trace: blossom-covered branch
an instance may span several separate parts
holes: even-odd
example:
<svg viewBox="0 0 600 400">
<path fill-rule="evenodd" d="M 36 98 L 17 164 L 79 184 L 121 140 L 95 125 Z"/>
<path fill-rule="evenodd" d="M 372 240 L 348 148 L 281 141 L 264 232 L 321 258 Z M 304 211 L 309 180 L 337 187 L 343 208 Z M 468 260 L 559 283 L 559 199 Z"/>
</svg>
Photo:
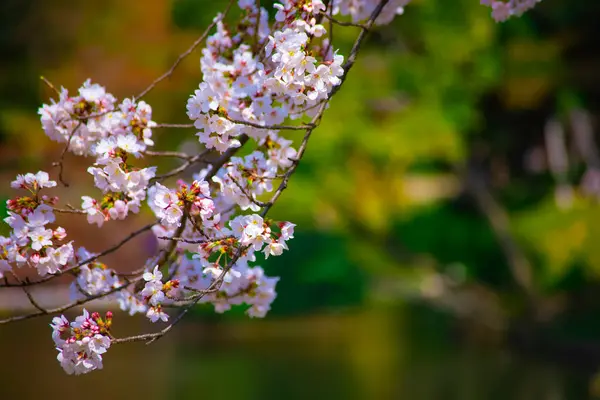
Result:
<svg viewBox="0 0 600 400">
<path fill-rule="evenodd" d="M 333 95 L 339 90 L 355 62 L 368 32 L 376 25 L 390 23 L 410 0 L 286 0 L 276 4 L 274 21 L 257 0 L 237 0 L 242 16 L 236 24 L 225 22 L 232 0 L 188 50 L 180 55 L 171 68 L 135 97 L 119 101 L 102 86 L 86 80 L 76 95 L 49 83 L 58 97 L 39 109 L 43 130 L 50 139 L 64 145 L 58 178 L 62 183 L 66 152 L 94 158 L 87 170 L 97 191 L 81 195 L 81 208 L 59 206 L 59 198 L 46 195 L 46 189 L 58 186 L 45 171 L 17 176 L 11 187 L 22 192 L 8 202 L 8 216 L 5 220 L 13 231 L 8 237 L 0 237 L 0 276 L 5 282 L 0 287 L 21 287 L 36 312 L 6 318 L 1 323 L 58 313 L 100 298 L 114 301 L 129 314 L 143 313 L 152 322 L 169 323 L 157 332 L 115 339 L 112 311 L 103 316 L 86 310 L 72 323 L 63 316 L 54 318 L 51 324 L 59 362 L 67 373 L 83 374 L 103 367 L 103 356 L 112 344 L 139 341 L 153 342 L 168 333 L 195 304 L 211 304 L 219 314 L 244 303 L 249 317 L 265 317 L 276 296 L 277 277 L 268 277 L 257 263 L 257 252 L 266 258 L 283 254 L 294 235 L 295 223 L 268 219 L 268 213 L 282 195 L 306 151 L 309 140 L 322 119 Z M 174 73 L 178 64 L 204 43 L 200 60 L 201 81 L 185 105 L 192 124 L 158 124 L 152 120 L 152 107 L 140 98 Z M 155 214 L 155 221 L 131 233 L 112 247 L 94 254 L 68 240 L 66 230 L 56 225 L 55 211 L 86 220 L 99 229 L 113 220 L 124 220 L 147 206 Z M 135 272 L 123 273 L 104 264 L 101 259 L 144 232 L 152 230 L 159 247 Z M 155 128 L 194 128 L 203 149 L 198 154 L 152 150 Z M 38 303 L 29 288 L 68 274 L 73 276 L 69 303 L 51 310 Z M 336 48 L 331 30 L 334 24 L 361 29 L 346 59 Z M 174 157 L 182 164 L 159 175 L 157 166 L 144 166 L 143 157 Z M 493 7 L 496 19 L 500 2 L 511 8 L 510 15 L 522 12 L 527 1 L 481 2 Z M 282 133 L 289 130 L 305 132 L 298 149 Z M 19 268 L 35 268 L 40 278 L 31 281 L 18 278 Z M 189 181 L 168 182 L 196 165 L 201 167 Z M 169 315 L 166 309 L 180 309 L 179 314 Z M 329 22 L 329 33 L 322 21 Z"/>
</svg>

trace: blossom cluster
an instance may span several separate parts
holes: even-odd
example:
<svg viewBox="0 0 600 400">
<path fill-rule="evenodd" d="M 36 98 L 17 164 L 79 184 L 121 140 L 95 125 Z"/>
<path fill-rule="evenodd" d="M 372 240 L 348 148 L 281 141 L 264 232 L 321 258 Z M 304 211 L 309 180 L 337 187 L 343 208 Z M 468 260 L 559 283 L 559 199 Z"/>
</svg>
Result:
<svg viewBox="0 0 600 400">
<path fill-rule="evenodd" d="M 148 310 L 146 315 L 152 322 L 156 322 L 160 319 L 164 322 L 168 321 L 168 316 L 162 309 L 162 304 L 165 300 L 172 299 L 176 299 L 180 297 L 180 284 L 178 279 L 174 279 L 170 280 L 165 283 L 162 282 L 163 276 L 157 265 L 152 272 L 146 272 L 143 274 L 143 278 L 146 282 L 141 294 L 144 300 L 148 305 Z"/>
<path fill-rule="evenodd" d="M 278 256 L 282 254 L 283 250 L 287 250 L 286 240 L 293 238 L 295 224 L 287 222 L 281 223 L 277 225 L 279 232 L 274 232 L 268 224 L 258 215 L 255 214 L 251 215 L 243 215 L 235 217 L 230 223 L 233 234 L 239 241 L 242 246 L 250 246 L 256 251 L 263 251 L 266 259 L 270 255 Z"/>
<path fill-rule="evenodd" d="M 128 99 L 117 105 L 117 100 L 112 94 L 108 93 L 104 87 L 87 80 L 79 90 L 77 96 L 70 96 L 68 90 L 62 87 L 58 100 L 52 100 L 51 105 L 44 105 L 39 109 L 43 130 L 49 138 L 60 143 L 68 143 L 68 150 L 78 155 L 95 155 L 94 148 L 99 141 L 106 138 L 118 136 L 130 136 L 132 141 L 136 142 L 140 150 L 144 150 L 148 145 L 153 145 L 151 129 L 157 124 L 152 121 L 152 108 L 142 100 L 138 102 Z"/>
<path fill-rule="evenodd" d="M 208 183 L 202 180 L 196 180 L 189 186 L 183 182 L 179 182 L 179 191 L 172 190 L 158 183 L 149 189 L 149 205 L 164 226 L 177 227 L 181 225 L 185 207 L 189 208 L 188 212 L 191 217 L 199 217 L 204 221 L 211 217 L 215 207 L 210 195 L 209 187 Z"/>
<path fill-rule="evenodd" d="M 287 118 L 297 119 L 304 115 L 314 115 L 317 111 L 316 105 L 325 100 L 333 87 L 341 83 L 343 56 L 334 53 L 326 39 L 314 44 L 326 31 L 323 25 L 317 22 L 316 16 L 326 7 L 319 1 L 290 1 L 277 4 L 276 20 L 271 31 L 260 29 L 255 36 L 253 30 L 237 31 L 234 36 L 221 21 L 217 25 L 217 32 L 208 39 L 201 60 L 203 80 L 187 103 L 188 115 L 199 130 L 197 134 L 199 141 L 209 148 L 214 148 L 221 152 L 240 145 L 239 137 L 244 134 L 259 140 L 268 135 L 274 140 L 278 139 L 277 130 L 268 130 L 260 127 L 279 125 Z M 240 6 L 250 15 L 265 15 L 267 10 L 256 8 L 255 2 L 240 1 Z M 248 45 L 252 40 L 256 40 L 256 46 Z"/>
<path fill-rule="evenodd" d="M 154 144 L 152 137 L 152 128 L 157 125 L 152 119 L 152 109 L 146 102 L 126 98 L 118 105 L 115 97 L 99 84 L 93 84 L 88 79 L 79 90 L 79 95 L 72 98 L 64 87 L 60 92 L 58 101 L 52 100 L 52 104 L 42 106 L 39 111 L 44 131 L 54 141 L 67 144 L 67 149 L 78 155 L 91 155 L 96 157 L 96 164 L 87 170 L 93 176 L 96 187 L 102 190 L 104 197 L 99 201 L 87 196 L 82 197 L 84 210 L 88 215 L 88 222 L 100 226 L 106 221 L 112 219 L 124 219 L 130 212 L 137 213 L 146 195 L 145 191 L 149 182 L 155 175 L 156 168 L 140 168 L 130 164 L 131 156 L 140 157 L 143 151 Z"/>
<path fill-rule="evenodd" d="M 508 1 L 500 0 L 480 0 L 482 5 L 489 6 L 492 10 L 492 17 L 499 22 L 505 21 L 513 16 L 521 16 L 525 12 L 543 0 L 506 0 Z"/>
<path fill-rule="evenodd" d="M 257 196 L 269 192 L 273 191 L 273 183 L 278 171 L 278 165 L 285 162 L 282 158 L 288 159 L 296 155 L 296 151 L 290 147 L 290 151 L 277 154 L 271 153 L 274 157 L 267 160 L 264 153 L 259 151 L 255 151 L 244 158 L 237 157 L 233 157 L 213 179 L 219 186 L 223 199 L 230 204 L 237 204 L 243 211 L 249 208 L 254 212 L 259 211 L 261 207 L 257 204 Z"/>
<path fill-rule="evenodd" d="M 208 182 L 196 179 L 190 186 L 180 182 L 180 190 L 170 190 L 159 184 L 151 188 L 149 198 L 150 206 L 163 223 L 154 228 L 155 234 L 169 244 L 168 238 L 173 237 L 177 231 L 182 241 L 178 241 L 177 252 L 191 254 L 191 258 L 182 255 L 179 262 L 168 269 L 174 278 L 163 284 L 161 271 L 156 267 L 152 273 L 148 272 L 143 276 L 146 282 L 142 295 L 149 307 L 146 315 L 154 322 L 161 320 L 165 321 L 168 317 L 162 310 L 162 304 L 184 299 L 207 290 L 215 282 L 223 282 L 223 288 L 202 294 L 201 303 L 214 303 L 216 309 L 223 311 L 228 309 L 225 304 L 240 304 L 244 302 L 250 306 L 248 313 L 254 315 L 265 315 L 255 310 L 267 310 L 275 296 L 256 296 L 262 289 L 250 291 L 250 285 L 263 288 L 262 282 L 270 282 L 269 290 L 273 290 L 277 278 L 268 278 L 261 273 L 255 276 L 247 264 L 256 260 L 254 251 L 263 251 L 265 256 L 282 254 L 283 250 L 288 248 L 286 242 L 293 237 L 294 224 L 284 223 L 269 225 L 258 215 L 237 215 L 231 219 L 221 218 L 222 214 L 217 211 L 231 205 L 221 194 L 213 201 L 208 190 Z M 233 288 L 243 288 L 247 291 L 233 297 Z M 182 225 L 185 212 L 192 223 Z M 220 292 L 227 290 L 228 297 Z M 230 297 L 233 303 L 227 303 Z"/>
<path fill-rule="evenodd" d="M 103 320 L 98 313 L 89 314 L 84 308 L 83 314 L 77 317 L 76 320 L 70 323 L 64 315 L 53 318 L 51 326 L 53 331 L 52 336 L 58 352 L 57 359 L 65 371 L 69 374 L 79 375 L 103 368 L 102 356 L 111 345 L 111 340 L 109 331 L 112 323 L 112 312 L 107 312 Z"/>
<path fill-rule="evenodd" d="M 103 150 L 96 150 L 99 155 L 95 165 L 88 168 L 88 172 L 94 176 L 95 186 L 103 191 L 104 197 L 100 202 L 90 196 L 82 196 L 82 208 L 87 214 L 88 223 L 96 223 L 100 227 L 106 220 L 121 220 L 126 218 L 129 212 L 138 213 L 142 201 L 146 199 L 146 191 L 151 179 L 155 177 L 156 167 L 136 168 L 127 163 L 129 153 L 135 154 L 135 142 L 126 141 L 131 137 L 120 137 L 116 140 L 112 138 L 102 140 L 97 147 Z M 130 144 L 133 148 L 127 147 Z"/>
<path fill-rule="evenodd" d="M 49 180 L 48 173 L 41 171 L 35 174 L 30 173 L 18 176 L 11 184 L 13 188 L 26 190 L 28 194 L 7 200 L 8 217 L 3 220 L 11 227 L 12 231 L 8 237 L 0 236 L 0 273 L 11 271 L 13 266 L 21 267 L 26 265 L 37 268 L 38 273 L 42 276 L 55 273 L 65 266 L 72 260 L 74 252 L 72 243 L 63 243 L 67 232 L 61 227 L 50 228 L 46 225 L 56 222 L 53 207 L 58 198 L 40 194 L 42 189 L 56 187 L 56 182 Z"/>
<path fill-rule="evenodd" d="M 200 298 L 199 303 L 209 303 L 214 306 L 215 312 L 222 313 L 229 310 L 234 306 L 244 304 L 248 305 L 247 316 L 260 318 L 264 317 L 271 308 L 271 304 L 277 296 L 275 289 L 276 284 L 279 278 L 266 276 L 263 269 L 259 266 L 250 267 L 247 262 L 240 262 L 236 263 L 235 269 L 228 271 L 222 284 L 218 290 L 210 291 L 212 282 L 223 273 L 222 269 L 209 266 L 199 259 L 185 259 L 180 266 L 181 285 L 187 288 L 186 292 L 191 294 L 209 292 Z"/>
</svg>

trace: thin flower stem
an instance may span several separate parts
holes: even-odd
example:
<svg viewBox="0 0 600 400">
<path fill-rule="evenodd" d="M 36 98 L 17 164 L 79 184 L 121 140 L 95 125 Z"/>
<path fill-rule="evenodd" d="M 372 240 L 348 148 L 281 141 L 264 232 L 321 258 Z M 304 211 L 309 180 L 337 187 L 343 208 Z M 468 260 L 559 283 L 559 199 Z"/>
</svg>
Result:
<svg viewBox="0 0 600 400">
<path fill-rule="evenodd" d="M 180 63 L 188 56 L 204 41 L 211 30 L 215 27 L 217 23 L 223 20 L 229 12 L 235 0 L 230 0 L 225 10 L 216 18 L 213 21 L 197 39 L 192 44 L 186 51 L 180 54 L 168 71 L 156 79 L 139 94 L 135 98 L 135 100 L 139 100 L 150 92 L 160 82 L 168 78 L 173 74 Z"/>
<path fill-rule="evenodd" d="M 69 187 L 69 183 L 65 181 L 63 177 L 64 165 L 64 160 L 67 152 L 69 148 L 73 137 L 76 133 L 83 123 L 81 120 L 73 130 L 69 136 L 66 144 L 62 151 L 58 162 L 53 163 L 53 166 L 59 166 L 59 172 L 58 179 L 65 187 Z"/>
<path fill-rule="evenodd" d="M 264 125 L 247 121 L 239 120 L 231 118 L 227 116 L 223 117 L 231 122 L 238 124 L 244 125 L 260 129 L 271 130 L 305 130 L 314 127 L 309 124 L 303 125 Z"/>
<path fill-rule="evenodd" d="M 181 152 L 169 151 L 150 151 L 148 150 L 143 152 L 144 155 L 155 157 L 167 157 L 180 158 L 186 160 L 192 159 L 195 156 L 192 156 L 186 153 Z"/>
<path fill-rule="evenodd" d="M 155 126 L 155 128 L 193 128 L 194 126 L 194 124 L 188 123 L 190 124 L 185 124 L 165 123 L 160 123 Z"/>
</svg>

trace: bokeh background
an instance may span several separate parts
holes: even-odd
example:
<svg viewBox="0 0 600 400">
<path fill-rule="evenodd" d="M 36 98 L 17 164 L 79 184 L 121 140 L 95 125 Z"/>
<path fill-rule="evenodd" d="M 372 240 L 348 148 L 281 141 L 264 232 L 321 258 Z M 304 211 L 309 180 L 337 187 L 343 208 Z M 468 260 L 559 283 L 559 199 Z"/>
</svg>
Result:
<svg viewBox="0 0 600 400">
<path fill-rule="evenodd" d="M 134 344 L 114 346 L 105 356 L 105 370 L 80 377 L 66 377 L 56 361 L 47 317 L 0 327 L 0 391 L 2 399 L 58 398 L 72 392 L 93 399 L 411 399 L 584 399 L 600 396 L 600 381 L 596 377 L 600 360 L 600 160 L 597 129 L 600 106 L 600 1 L 546 0 L 522 18 L 496 25 L 477 0 L 413 0 L 402 17 L 372 34 L 349 77 L 310 142 L 308 152 L 271 216 L 299 224 L 289 252 L 262 264 L 270 274 L 282 276 L 273 310 L 265 320 L 248 320 L 240 308 L 221 316 L 202 306 L 172 332 L 153 345 Z M 53 93 L 39 80 L 41 75 L 74 91 L 88 76 L 119 98 L 134 96 L 168 68 L 224 6 L 225 0 L 163 0 L 129 1 L 3 0 L 0 4 L 0 192 L 3 202 L 12 195 L 8 183 L 18 173 L 50 169 L 62 149 L 44 136 L 36 111 Z M 157 122 L 186 122 L 185 101 L 201 80 L 197 52 L 182 63 L 173 77 L 146 96 Z M 123 223 L 111 222 L 100 230 L 74 215 L 58 220 L 72 238 L 92 251 L 100 251 L 152 218 L 147 210 Z M 81 194 L 96 194 L 85 168 L 91 161 L 68 155 L 65 175 L 71 186 L 60 191 L 62 201 L 78 206 Z M 105 260 L 108 265 L 120 271 L 138 268 L 155 245 L 151 234 L 137 239 Z M 155 130 L 156 149 L 196 149 L 193 130 Z M 114 335 L 123 336 L 153 329 L 143 319 L 116 314 Z M 1 313 L 10 313 L 24 305 L 22 293 L 0 293 Z M 36 293 L 42 303 L 53 304 L 64 298 L 64 287 L 58 283 Z M 357 33 L 355 28 L 334 27 L 337 46 L 347 51 Z M 162 171 L 177 165 L 175 160 L 156 160 Z"/>
</svg>

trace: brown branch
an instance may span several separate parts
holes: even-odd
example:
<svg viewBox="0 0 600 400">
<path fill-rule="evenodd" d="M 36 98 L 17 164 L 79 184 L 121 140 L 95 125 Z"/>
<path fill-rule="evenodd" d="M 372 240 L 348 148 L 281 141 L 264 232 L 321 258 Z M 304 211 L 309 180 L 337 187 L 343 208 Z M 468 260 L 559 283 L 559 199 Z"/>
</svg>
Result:
<svg viewBox="0 0 600 400">
<path fill-rule="evenodd" d="M 260 5 L 260 0 L 255 0 L 255 6 L 257 10 L 257 15 L 255 20 L 254 33 L 254 45 L 255 49 L 258 49 L 260 44 L 259 41 L 259 32 L 261 12 Z"/>
<path fill-rule="evenodd" d="M 235 178 L 229 173 L 227 173 L 227 175 L 238 188 L 247 198 L 249 200 L 253 203 L 260 207 L 266 207 L 268 203 L 265 203 L 254 198 L 251 194 L 247 192 L 245 188 L 243 188 Z"/>
<path fill-rule="evenodd" d="M 205 178 L 208 182 L 216 173 L 240 148 L 244 146 L 248 139 L 246 135 L 240 136 L 240 147 L 230 148 L 220 157 L 211 163 L 212 169 Z M 158 265 L 161 266 L 170 258 L 175 251 L 177 246 L 177 241 L 171 238 L 168 249 L 159 260 Z M 189 211 L 186 207 L 180 220 L 180 225 L 172 237 L 178 238 L 183 234 L 188 215 L 189 215 Z"/>
<path fill-rule="evenodd" d="M 323 99 L 314 104 L 310 106 L 300 110 L 301 111 L 296 112 L 296 114 L 303 114 L 313 109 L 320 107 L 321 105 L 329 100 L 329 98 L 325 98 L 327 99 Z"/>
<path fill-rule="evenodd" d="M 372 13 L 365 25 L 361 27 L 361 31 L 354 43 L 348 59 L 342 67 L 345 71 L 338 86 L 334 87 L 329 94 L 328 99 L 324 102 L 306 130 L 304 137 L 295 159 L 292 159 L 292 165 L 285 173 L 282 181 L 272 198 L 266 204 L 260 215 L 264 217 L 275 203 L 282 193 L 287 187 L 288 182 L 291 176 L 295 171 L 306 149 L 308 142 L 313 131 L 322 117 L 328 103 L 339 89 L 345 80 L 349 72 L 356 60 L 357 55 L 368 32 L 372 27 L 376 19 L 389 0 L 382 0 Z"/>
<path fill-rule="evenodd" d="M 75 265 L 36 281 L 23 282 L 19 282 L 15 284 L 7 283 L 0 285 L 0 287 L 20 287 L 36 285 L 47 282 L 58 277 L 75 270 L 80 267 L 96 260 L 117 250 L 126 243 L 140 234 L 152 228 L 158 222 L 154 222 L 144 226 L 141 228 L 133 232 L 116 244 L 105 250 L 87 259 L 82 261 Z"/>
<path fill-rule="evenodd" d="M 80 115 L 70 114 L 72 118 L 77 120 L 86 122 L 91 119 L 95 119 L 106 115 L 110 113 L 114 112 L 114 109 L 110 109 L 94 114 L 86 115 L 78 116 Z"/>
<path fill-rule="evenodd" d="M 191 123 L 185 124 L 165 123 L 160 123 L 155 126 L 155 128 L 193 128 L 194 126 L 195 125 Z"/>
<path fill-rule="evenodd" d="M 209 33 L 216 24 L 224 19 L 227 15 L 233 4 L 235 0 L 230 0 L 226 8 L 223 13 L 215 19 L 186 51 L 180 54 L 174 63 L 169 70 L 159 77 L 154 80 L 151 84 L 138 95 L 135 98 L 136 101 L 143 97 L 152 90 L 153 90 L 155 86 L 163 80 L 170 77 L 181 62 L 195 50 L 206 38 Z"/>
<path fill-rule="evenodd" d="M 356 27 L 367 31 L 371 28 L 370 27 L 364 24 L 353 23 L 349 22 L 340 21 L 334 18 L 326 12 L 320 12 L 320 15 L 324 17 L 330 21 L 330 22 L 340 26 L 349 27 Z M 330 8 L 331 10 L 334 8 Z"/>
<path fill-rule="evenodd" d="M 26 295 L 31 304 L 37 309 L 41 312 L 45 314 L 47 313 L 47 310 L 46 310 L 38 304 L 36 300 L 35 300 L 27 287 L 23 287 L 22 289 Z"/>
<path fill-rule="evenodd" d="M 53 211 L 56 212 L 60 213 L 77 214 L 87 214 L 85 211 L 77 209 L 67 209 L 53 208 Z"/>
<path fill-rule="evenodd" d="M 167 333 L 179 322 L 180 322 L 187 312 L 200 301 L 201 298 L 207 294 L 219 290 L 220 286 L 222 285 L 225 274 L 232 268 L 247 247 L 240 247 L 237 252 L 227 266 L 223 270 L 217 279 L 211 283 L 211 285 L 206 290 L 201 292 L 194 298 L 190 302 L 175 318 L 168 326 L 158 332 L 138 335 L 124 338 L 119 338 L 113 339 L 111 343 L 115 344 L 142 341 L 146 341 L 146 344 L 150 344 L 161 338 Z"/>
<path fill-rule="evenodd" d="M 329 27 L 328 38 L 329 40 L 328 45 L 325 51 L 324 52 L 324 57 L 325 55 L 326 57 L 333 45 L 334 33 L 334 25 L 332 20 L 333 16 L 333 0 L 329 0 L 327 4 L 327 10 L 325 11 L 329 11 L 329 14 L 325 16 L 330 18 L 329 19 Z"/>
<path fill-rule="evenodd" d="M 166 327 L 159 332 L 121 338 L 113 339 L 112 343 L 116 344 L 129 342 L 144 341 L 149 344 L 159 339 L 172 329 L 194 305 L 198 303 L 203 296 L 207 294 L 218 290 L 222 284 L 225 275 L 234 265 L 247 247 L 240 247 L 228 265 L 223 270 L 218 278 L 212 282 L 210 287 L 205 291 L 193 298 L 184 310 Z M 219 158 L 211 164 L 213 168 L 207 175 L 205 179 L 210 180 L 218 171 L 248 140 L 248 136 L 242 135 L 240 138 L 240 146 L 235 148 L 230 148 Z M 183 233 L 183 229 L 177 233 L 173 237 L 178 238 Z M 171 245 L 178 243 L 176 239 L 171 238 Z M 182 217 L 182 226 L 183 220 L 186 216 L 186 212 Z"/>
<path fill-rule="evenodd" d="M 173 236 L 175 237 L 161 236 L 163 237 L 158 237 L 158 239 L 166 240 L 170 240 L 187 243 L 190 244 L 200 244 L 218 242 L 224 240 L 236 238 L 233 236 L 226 236 L 218 238 L 210 239 L 191 240 L 189 239 Z"/>
<path fill-rule="evenodd" d="M 169 246 L 167 250 L 163 252 L 157 264 L 160 269 L 172 256 L 175 252 L 177 247 L 177 240 L 170 239 Z M 187 221 L 187 217 L 189 214 L 189 207 L 186 207 L 183 212 L 183 214 L 180 220 L 180 224 L 174 234 L 174 237 L 180 237 L 184 231 Z"/>
<path fill-rule="evenodd" d="M 195 156 L 192 156 L 186 153 L 181 152 L 169 151 L 148 151 L 148 150 L 143 152 L 144 155 L 155 157 L 169 157 L 180 158 L 186 160 L 192 159 Z"/>
<path fill-rule="evenodd" d="M 124 338 L 116 338 L 112 339 L 111 344 L 130 343 L 128 342 L 146 341 L 147 345 L 152 343 L 160 338 L 170 331 L 185 315 L 193 305 L 195 305 L 199 299 L 196 302 L 189 305 L 166 327 L 160 331 L 155 333 L 151 333 L 132 336 Z"/>
<path fill-rule="evenodd" d="M 220 168 L 231 159 L 231 157 L 237 153 L 247 142 L 249 138 L 247 135 L 240 135 L 239 138 L 240 146 L 230 148 L 224 153 L 216 160 L 211 163 L 212 169 L 208 173 L 204 179 L 209 182 L 213 176 L 215 176 Z"/>
<path fill-rule="evenodd" d="M 64 180 L 63 176 L 64 164 L 64 160 L 66 153 L 68 150 L 73 137 L 81 126 L 82 122 L 80 121 L 70 134 L 68 138 L 66 146 L 63 149 L 58 162 L 55 162 L 51 165 L 59 167 L 59 172 L 58 179 L 65 187 L 69 187 L 69 184 Z"/>
<path fill-rule="evenodd" d="M 242 125 L 244 125 L 260 129 L 271 130 L 305 130 L 311 128 L 315 128 L 309 124 L 303 125 L 263 125 L 256 123 L 240 120 L 233 119 L 227 116 L 222 116 L 231 122 Z"/>
<path fill-rule="evenodd" d="M 44 315 L 50 315 L 60 313 L 70 309 L 87 303 L 93 300 L 99 299 L 124 289 L 131 284 L 141 279 L 141 277 L 135 278 L 137 279 L 129 280 L 125 279 L 125 283 L 106 292 L 101 293 L 84 298 L 53 309 L 42 309 L 38 312 L 10 317 L 0 321 L 1 324 L 29 319 Z"/>
<path fill-rule="evenodd" d="M 207 181 L 211 179 L 222 166 L 247 142 L 248 138 L 245 134 L 240 139 L 240 146 L 235 148 L 228 149 L 222 156 L 211 163 L 212 169 L 205 178 Z M 158 265 L 161 266 L 170 258 L 175 251 L 177 246 L 177 240 L 171 238 L 168 249 L 159 260 Z M 180 225 L 172 237 L 178 238 L 183 234 L 189 211 L 188 209 L 185 209 L 180 220 Z"/>
<path fill-rule="evenodd" d="M 260 214 L 263 218 L 275 203 L 287 187 L 288 182 L 291 176 L 295 172 L 300 160 L 303 156 L 308 144 L 311 135 L 322 115 L 328 103 L 324 102 L 319 110 L 313 119 L 313 123 L 314 127 L 307 129 L 295 159 L 289 159 L 292 161 L 292 165 L 284 174 L 282 181 L 274 194 L 268 202 L 264 204 L 264 208 Z"/>
<path fill-rule="evenodd" d="M 87 259 L 80 262 L 75 266 L 62 271 L 61 274 L 74 270 L 82 266 L 90 263 L 117 250 L 125 244 L 137 236 L 146 231 L 151 229 L 151 228 L 158 223 L 155 221 L 144 226 L 131 233 L 116 244 L 105 250 Z"/>
<path fill-rule="evenodd" d="M 348 74 L 350 70 L 353 66 L 356 61 L 357 55 L 360 50 L 365 39 L 367 34 L 371 29 L 382 10 L 389 1 L 390 0 L 382 0 L 379 4 L 373 11 L 370 17 L 366 23 L 361 27 L 361 31 L 359 35 L 355 41 L 351 50 L 348 58 L 342 67 L 345 72 L 341 78 L 341 82 L 337 86 L 333 88 L 330 94 L 330 98 L 340 89 Z"/>
<path fill-rule="evenodd" d="M 196 163 L 203 161 L 203 158 L 210 153 L 210 150 L 206 150 L 196 155 L 187 159 L 187 161 L 180 166 L 164 174 L 158 175 L 151 179 L 150 182 L 159 182 L 165 179 L 179 174 L 185 172 L 189 168 Z"/>
</svg>

